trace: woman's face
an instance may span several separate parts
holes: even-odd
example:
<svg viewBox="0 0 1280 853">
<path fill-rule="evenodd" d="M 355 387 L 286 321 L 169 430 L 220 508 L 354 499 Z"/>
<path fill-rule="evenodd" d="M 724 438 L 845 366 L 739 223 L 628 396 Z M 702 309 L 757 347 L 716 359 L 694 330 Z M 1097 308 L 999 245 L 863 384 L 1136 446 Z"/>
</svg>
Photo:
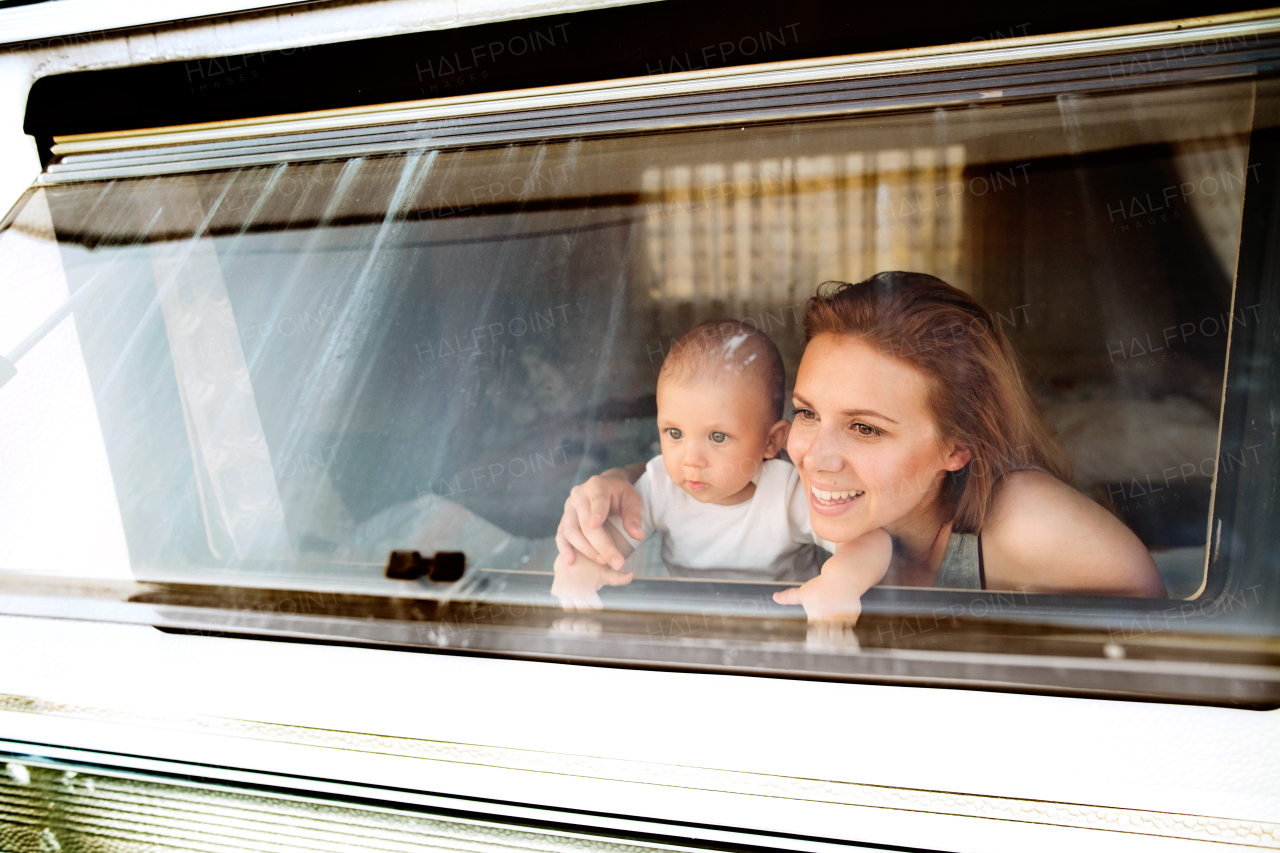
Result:
<svg viewBox="0 0 1280 853">
<path fill-rule="evenodd" d="M 969 461 L 969 451 L 941 439 L 928 405 L 928 382 L 925 376 L 901 360 L 880 353 L 864 342 L 847 336 L 819 335 L 808 344 L 799 369 L 792 402 L 797 411 L 789 436 L 788 452 L 797 466 L 807 492 L 812 526 L 820 538 L 844 543 L 878 527 L 893 534 L 914 520 L 930 521 L 943 472 L 958 470 Z"/>
</svg>

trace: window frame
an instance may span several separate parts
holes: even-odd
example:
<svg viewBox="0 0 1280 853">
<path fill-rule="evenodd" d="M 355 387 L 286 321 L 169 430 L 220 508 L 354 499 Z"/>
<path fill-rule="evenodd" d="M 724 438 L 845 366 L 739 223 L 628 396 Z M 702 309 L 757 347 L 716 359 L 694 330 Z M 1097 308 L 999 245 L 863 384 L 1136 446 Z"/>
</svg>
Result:
<svg viewBox="0 0 1280 853">
<path fill-rule="evenodd" d="M 1274 509 L 1250 496 L 1273 493 L 1280 471 L 1273 441 L 1265 465 L 1218 471 L 1211 510 L 1210 573 L 1192 614 L 1170 601 L 1037 594 L 1033 606 L 1013 606 L 1008 592 L 876 589 L 867 595 L 860 635 L 874 631 L 884 647 L 804 641 L 804 648 L 777 649 L 774 641 L 696 646 L 684 639 L 696 630 L 637 644 L 631 615 L 607 611 L 549 634 L 541 624 L 534 643 L 523 613 L 432 617 L 440 603 L 421 585 L 398 597 L 360 599 L 358 615 L 334 592 L 310 590 L 335 601 L 306 614 L 284 610 L 306 590 L 170 584 L 119 585 L 90 594 L 44 586 L 34 594 L 9 590 L 0 600 L 0 614 L 37 616 L 57 614 L 149 625 L 175 632 L 320 642 L 662 669 L 765 674 L 801 679 L 846 680 L 1260 707 L 1280 707 L 1280 647 L 1274 638 L 1251 635 L 1248 623 L 1231 617 L 1255 597 L 1253 614 L 1277 622 L 1280 595 L 1264 605 L 1258 595 Z M 1123 74 L 1123 87 L 1168 86 L 1212 68 L 1215 80 L 1261 76 L 1280 53 L 1280 17 L 1183 30 L 1075 39 L 1048 37 L 1033 45 L 910 50 L 900 55 L 786 63 L 705 74 L 666 75 L 666 79 L 616 82 L 368 109 L 139 132 L 84 135 L 55 139 L 54 160 L 37 185 L 281 163 L 283 151 L 310 160 L 435 147 L 445 148 L 755 122 L 773 122 L 989 102 L 993 82 L 1013 76 L 1018 85 L 1000 87 L 1002 98 L 1029 98 L 1114 87 L 1115 63 L 1138 70 Z M 1280 137 L 1270 129 L 1251 133 L 1249 162 L 1259 164 L 1260 181 L 1246 190 L 1234 301 L 1262 304 L 1272 326 L 1280 306 L 1276 252 L 1269 235 L 1280 233 Z M 1280 379 L 1260 353 L 1266 322 L 1231 329 L 1219 446 L 1243 445 L 1262 405 L 1280 398 Z M 921 650 L 893 625 L 932 611 L 937 635 L 983 648 L 997 635 L 1002 652 Z M 1170 70 L 1170 49 L 1224 38 L 1231 47 Z M 1195 658 L 1201 635 L 1215 634 L 1226 658 L 1209 665 Z M 1152 657 L 1129 658 L 1126 642 L 1160 638 Z M 722 615 L 716 629 L 737 637 L 749 618 Z M 1081 653 L 1054 653 L 1045 631 Z M 539 619 L 572 619 L 549 606 Z"/>
</svg>

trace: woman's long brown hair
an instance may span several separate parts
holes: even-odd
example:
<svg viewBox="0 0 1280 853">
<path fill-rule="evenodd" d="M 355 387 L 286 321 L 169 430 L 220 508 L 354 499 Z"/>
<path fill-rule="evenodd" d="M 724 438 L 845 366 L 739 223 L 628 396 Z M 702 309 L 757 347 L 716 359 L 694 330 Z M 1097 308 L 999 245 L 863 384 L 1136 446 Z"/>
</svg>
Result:
<svg viewBox="0 0 1280 853">
<path fill-rule="evenodd" d="M 967 447 L 973 456 L 966 467 L 944 478 L 941 497 L 951 508 L 954 532 L 973 533 L 981 531 L 997 483 L 1003 475 L 1017 469 L 1040 468 L 1069 483 L 1071 477 L 1070 464 L 1060 444 L 1046 425 L 1031 394 L 1016 353 L 990 313 L 972 297 L 932 275 L 893 271 L 879 273 L 857 284 L 827 281 L 807 303 L 804 317 L 805 343 L 822 334 L 854 337 L 916 368 L 929 379 L 931 408 L 941 438 Z"/>
</svg>

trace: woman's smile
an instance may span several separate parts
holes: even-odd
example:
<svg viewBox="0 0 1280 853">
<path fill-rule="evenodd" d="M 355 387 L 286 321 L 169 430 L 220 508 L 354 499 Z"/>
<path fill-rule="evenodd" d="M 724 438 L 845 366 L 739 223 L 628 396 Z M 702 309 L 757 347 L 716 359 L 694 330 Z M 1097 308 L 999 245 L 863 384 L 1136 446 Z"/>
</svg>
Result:
<svg viewBox="0 0 1280 853">
<path fill-rule="evenodd" d="M 837 490 L 825 490 L 812 486 L 811 491 L 812 495 L 824 505 L 831 505 L 848 502 L 855 499 L 865 493 L 865 490 L 860 490 L 854 489 L 841 491 Z"/>
<path fill-rule="evenodd" d="M 824 490 L 811 485 L 809 492 L 811 510 L 825 516 L 835 516 L 844 513 L 860 498 L 865 494 L 865 490 Z"/>
</svg>

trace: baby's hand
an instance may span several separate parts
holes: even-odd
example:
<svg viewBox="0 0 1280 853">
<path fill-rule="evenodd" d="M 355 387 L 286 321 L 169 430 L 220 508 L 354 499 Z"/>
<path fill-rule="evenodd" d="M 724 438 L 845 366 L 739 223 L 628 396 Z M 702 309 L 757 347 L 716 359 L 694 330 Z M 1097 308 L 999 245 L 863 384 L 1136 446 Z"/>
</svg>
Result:
<svg viewBox="0 0 1280 853">
<path fill-rule="evenodd" d="M 786 605 L 802 605 L 810 622 L 833 622 L 855 624 L 861 613 L 861 596 L 885 576 L 892 554 L 892 540 L 884 530 L 876 529 L 851 542 L 839 544 L 833 557 L 823 564 L 820 575 L 799 586 L 774 593 L 775 602 Z"/>
<path fill-rule="evenodd" d="M 579 553 L 571 566 L 566 563 L 563 556 L 558 556 L 554 563 L 554 579 L 551 590 L 565 611 L 602 610 L 602 603 L 597 591 L 604 586 L 617 586 L 629 584 L 633 578 L 633 573 L 618 571 L 585 558 Z"/>
<path fill-rule="evenodd" d="M 827 572 L 825 564 L 821 574 L 799 586 L 776 592 L 773 597 L 775 602 L 786 605 L 802 605 L 810 622 L 832 622 L 855 624 L 861 612 L 861 596 L 866 590 L 863 584 L 847 576 Z"/>
</svg>

